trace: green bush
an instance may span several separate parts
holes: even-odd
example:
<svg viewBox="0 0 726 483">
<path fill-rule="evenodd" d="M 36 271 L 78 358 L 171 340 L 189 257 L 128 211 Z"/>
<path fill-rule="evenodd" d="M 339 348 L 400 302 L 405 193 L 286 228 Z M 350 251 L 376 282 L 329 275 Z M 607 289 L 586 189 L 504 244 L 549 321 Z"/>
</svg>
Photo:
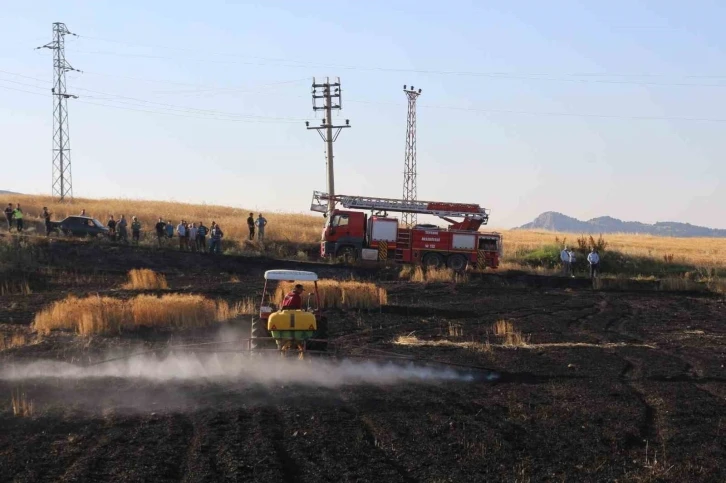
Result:
<svg viewBox="0 0 726 483">
<path fill-rule="evenodd" d="M 546 245 L 525 253 L 522 256 L 520 260 L 522 264 L 532 267 L 555 268 L 560 266 L 560 256 L 561 248 L 556 245 Z"/>
</svg>

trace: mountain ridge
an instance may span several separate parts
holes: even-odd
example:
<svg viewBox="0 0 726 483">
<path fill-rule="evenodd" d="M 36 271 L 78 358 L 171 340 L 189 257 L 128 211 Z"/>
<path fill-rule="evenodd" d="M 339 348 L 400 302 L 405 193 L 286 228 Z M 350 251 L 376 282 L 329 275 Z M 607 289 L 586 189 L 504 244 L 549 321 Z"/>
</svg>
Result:
<svg viewBox="0 0 726 483">
<path fill-rule="evenodd" d="M 530 222 L 514 229 L 541 229 L 562 232 L 569 232 L 593 234 L 623 233 L 634 234 L 647 234 L 661 236 L 684 237 L 726 237 L 726 229 L 717 229 L 694 225 L 687 223 L 668 221 L 650 224 L 634 221 L 625 221 L 609 216 L 602 216 L 583 221 L 554 211 L 548 211 L 542 213 Z"/>
</svg>

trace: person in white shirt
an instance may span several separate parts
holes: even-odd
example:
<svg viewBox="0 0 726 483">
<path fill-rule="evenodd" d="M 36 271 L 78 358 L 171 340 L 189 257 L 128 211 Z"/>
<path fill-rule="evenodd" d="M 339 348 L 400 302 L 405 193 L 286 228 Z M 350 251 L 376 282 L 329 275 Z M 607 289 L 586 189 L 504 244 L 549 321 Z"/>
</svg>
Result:
<svg viewBox="0 0 726 483">
<path fill-rule="evenodd" d="M 186 246 L 186 224 L 183 219 L 177 226 L 176 230 L 179 238 L 179 246 L 180 250 L 185 250 Z"/>
<path fill-rule="evenodd" d="M 198 230 L 195 223 L 193 223 L 188 226 L 188 235 L 187 240 L 190 251 L 196 252 L 197 240 L 197 234 Z"/>
<path fill-rule="evenodd" d="M 260 213 L 255 221 L 255 224 L 257 228 L 258 237 L 258 241 L 262 241 L 264 239 L 265 229 L 266 225 L 268 224 L 267 220 L 263 217 L 261 213 Z"/>
<path fill-rule="evenodd" d="M 589 264 L 590 268 L 590 277 L 591 279 L 598 275 L 599 275 L 599 266 L 600 258 L 597 251 L 594 247 L 588 255 L 587 260 Z"/>
<path fill-rule="evenodd" d="M 562 267 L 564 275 L 568 275 L 570 272 L 570 254 L 569 249 L 570 248 L 566 247 L 561 251 L 560 256 L 561 260 L 563 267 Z"/>
<path fill-rule="evenodd" d="M 568 250 L 569 256 L 569 272 L 572 278 L 576 277 L 575 276 L 574 272 L 575 270 L 576 252 L 572 249 Z"/>
</svg>

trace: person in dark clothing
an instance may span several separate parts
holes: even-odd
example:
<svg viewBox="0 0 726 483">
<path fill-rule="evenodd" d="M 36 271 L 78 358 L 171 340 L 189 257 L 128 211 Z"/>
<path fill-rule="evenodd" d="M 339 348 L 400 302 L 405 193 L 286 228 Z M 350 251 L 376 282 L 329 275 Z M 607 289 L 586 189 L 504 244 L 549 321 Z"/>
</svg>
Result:
<svg viewBox="0 0 726 483">
<path fill-rule="evenodd" d="M 131 230 L 132 228 L 132 242 L 138 245 L 140 236 L 141 224 L 138 220 L 136 216 L 133 216 L 132 219 Z"/>
<path fill-rule="evenodd" d="M 197 229 L 197 250 L 207 253 L 206 238 L 208 231 L 208 229 L 201 220 Z"/>
<path fill-rule="evenodd" d="M 46 236 L 50 236 L 51 228 L 51 215 L 53 214 L 48 211 L 47 207 L 43 207 L 43 213 L 42 215 L 44 219 L 46 231 Z"/>
<path fill-rule="evenodd" d="M 117 226 L 119 238 L 122 242 L 127 243 L 128 243 L 127 234 L 127 220 L 125 219 L 125 215 L 122 214 L 120 220 L 117 222 Z"/>
<path fill-rule="evenodd" d="M 107 225 L 109 229 L 109 236 L 112 241 L 115 241 L 116 237 L 116 227 L 117 223 L 114 219 L 113 215 L 110 215 Z"/>
<path fill-rule="evenodd" d="M 302 302 L 301 295 L 304 290 L 303 286 L 300 284 L 296 284 L 293 291 L 287 294 L 282 303 L 282 309 L 295 310 L 300 310 L 302 307 Z"/>
<path fill-rule="evenodd" d="M 165 230 L 166 224 L 162 219 L 160 216 L 155 226 L 156 233 L 158 241 L 159 246 L 163 245 L 162 244 L 162 240 L 165 236 Z"/>
<path fill-rule="evenodd" d="M 211 226 L 210 235 L 210 253 L 221 253 L 221 240 L 223 236 L 223 233 L 220 226 L 213 221 Z"/>
<path fill-rule="evenodd" d="M 253 217 L 253 213 L 250 213 L 248 218 L 247 219 L 247 223 L 249 230 L 249 240 L 253 240 L 254 239 L 255 229 L 255 221 Z"/>
<path fill-rule="evenodd" d="M 4 213 L 6 218 L 8 227 L 8 231 L 11 231 L 12 227 L 13 216 L 13 212 L 12 203 L 8 203 L 8 206 L 4 209 Z"/>
</svg>

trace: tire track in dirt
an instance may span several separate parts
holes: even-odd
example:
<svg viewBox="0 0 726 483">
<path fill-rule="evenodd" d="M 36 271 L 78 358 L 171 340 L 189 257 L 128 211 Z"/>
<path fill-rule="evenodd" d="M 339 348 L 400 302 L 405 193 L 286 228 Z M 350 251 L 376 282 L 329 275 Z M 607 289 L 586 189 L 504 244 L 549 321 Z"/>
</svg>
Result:
<svg viewBox="0 0 726 483">
<path fill-rule="evenodd" d="M 390 454 L 385 449 L 379 438 L 380 434 L 385 430 L 373 421 L 372 415 L 365 415 L 360 412 L 349 401 L 347 397 L 340 396 L 341 404 L 340 409 L 351 417 L 353 423 L 357 429 L 361 431 L 363 439 L 366 443 L 380 459 L 382 463 L 389 467 L 406 483 L 414 483 L 418 481 L 410 475 L 409 471 Z M 390 432 L 390 427 L 386 429 Z"/>
<path fill-rule="evenodd" d="M 277 408 L 264 406 L 259 408 L 253 416 L 253 424 L 256 434 L 255 441 L 259 441 L 258 448 L 262 453 L 268 454 L 274 454 L 278 465 L 274 468 L 279 471 L 279 476 L 283 482 L 292 483 L 302 481 L 300 469 L 298 464 L 288 451 L 284 441 L 285 439 L 284 429 L 282 425 L 282 414 Z"/>
<path fill-rule="evenodd" d="M 192 436 L 188 445 L 184 466 L 184 482 L 233 480 L 234 481 L 252 477 L 253 466 L 250 458 L 242 452 L 248 442 L 251 427 L 250 418 L 244 409 L 238 410 L 223 410 L 219 412 L 204 411 L 192 414 L 190 419 L 193 429 Z"/>
<path fill-rule="evenodd" d="M 138 480 L 143 479 L 158 481 L 180 481 L 182 465 L 185 455 L 185 443 L 193 429 L 185 416 L 178 414 L 166 416 L 117 416 L 110 418 L 106 425 L 107 429 L 104 434 L 89 451 L 84 451 L 82 456 L 69 468 L 60 480 L 64 482 L 96 480 L 107 481 L 121 479 Z M 131 468 L 123 463 L 133 460 L 134 464 Z M 164 434 L 161 439 L 159 433 Z"/>
<path fill-rule="evenodd" d="M 639 426 L 639 434 L 640 440 L 636 445 L 641 446 L 644 441 L 654 441 L 658 436 L 658 430 L 656 416 L 656 409 L 648 401 L 644 389 L 632 380 L 642 377 L 642 372 L 639 365 L 634 364 L 631 360 L 624 357 L 621 355 L 615 354 L 624 361 L 625 365 L 619 376 L 619 380 L 628 388 L 631 393 L 638 401 L 643 408 L 642 422 Z M 636 441 L 628 441 L 629 444 L 636 444 Z"/>
</svg>

